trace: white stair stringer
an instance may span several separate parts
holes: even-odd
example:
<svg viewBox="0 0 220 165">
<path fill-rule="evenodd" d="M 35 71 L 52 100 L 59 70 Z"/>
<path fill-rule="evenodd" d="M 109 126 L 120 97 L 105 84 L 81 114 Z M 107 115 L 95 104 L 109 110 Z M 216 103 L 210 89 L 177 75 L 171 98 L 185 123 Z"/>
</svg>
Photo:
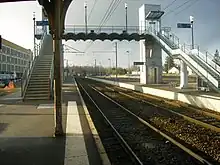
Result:
<svg viewBox="0 0 220 165">
<path fill-rule="evenodd" d="M 193 58 L 195 58 L 199 58 L 194 56 L 196 55 L 192 55 L 193 57 L 191 57 L 180 49 L 173 49 L 166 43 L 160 38 L 155 34 L 153 32 L 149 32 L 150 36 L 151 34 L 161 46 L 162 49 L 169 55 L 174 56 L 172 57 L 177 57 L 184 61 L 187 65 L 191 69 L 206 82 L 208 83 L 210 87 L 211 87 L 218 92 L 220 92 L 220 87 L 219 72 L 214 69 L 207 64 L 202 63 L 198 59 L 197 63 Z M 178 45 L 178 47 L 181 47 L 181 45 Z"/>
</svg>

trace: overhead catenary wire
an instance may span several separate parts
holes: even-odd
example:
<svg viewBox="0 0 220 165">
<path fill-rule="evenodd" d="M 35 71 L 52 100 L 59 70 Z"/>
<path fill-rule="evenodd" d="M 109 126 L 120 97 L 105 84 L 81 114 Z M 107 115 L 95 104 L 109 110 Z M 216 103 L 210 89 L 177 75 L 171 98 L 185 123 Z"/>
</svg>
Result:
<svg viewBox="0 0 220 165">
<path fill-rule="evenodd" d="M 186 7 L 179 11 L 175 13 L 175 16 L 179 14 L 187 9 L 188 9 L 194 5 L 195 3 L 199 1 L 200 0 L 193 0 L 192 3 L 188 4 Z"/>
<path fill-rule="evenodd" d="M 65 44 L 62 45 L 68 48 L 76 51 L 79 53 L 83 53 L 83 52 L 77 49 Z"/>
<path fill-rule="evenodd" d="M 102 27 L 105 23 L 109 16 L 112 12 L 117 4 L 119 0 L 113 0 L 108 9 L 100 23 L 99 27 Z"/>
<path fill-rule="evenodd" d="M 109 5 L 108 9 L 106 10 L 105 14 L 102 19 L 99 25 L 99 28 L 100 26 L 102 23 L 102 22 L 105 18 L 111 7 L 114 3 L 115 0 L 112 0 L 110 4 Z M 89 45 L 86 47 L 84 52 L 85 52 L 92 46 L 93 42 L 91 41 Z"/>
<path fill-rule="evenodd" d="M 163 10 L 166 10 L 167 9 L 174 4 L 177 0 L 173 0 L 173 1 L 166 6 L 165 6 Z"/>
<path fill-rule="evenodd" d="M 88 18 L 89 21 L 91 17 L 96 5 L 98 1 L 99 0 L 95 0 L 90 12 Z"/>
<path fill-rule="evenodd" d="M 176 12 L 174 11 L 184 6 L 193 0 L 189 0 L 187 1 L 186 1 L 180 5 L 175 8 L 171 10 L 164 14 L 166 15 L 162 16 L 164 17 L 174 12 Z"/>
<path fill-rule="evenodd" d="M 118 1 L 122 1 L 120 0 L 112 0 L 110 4 L 109 5 L 108 9 L 106 10 L 105 14 L 102 19 L 99 25 L 99 29 L 100 28 L 106 23 L 106 19 L 107 21 L 110 14 L 111 14 L 114 9 L 115 11 L 115 7 L 117 7 L 118 3 Z M 93 43 L 91 40 L 92 43 L 91 43 L 86 47 L 84 52 L 85 52 L 91 47 Z"/>
<path fill-rule="evenodd" d="M 103 25 L 110 19 L 112 15 L 118 7 L 122 0 L 118 0 L 117 3 L 114 8 L 112 12 L 110 13 L 109 14 L 104 23 L 103 24 Z"/>
</svg>

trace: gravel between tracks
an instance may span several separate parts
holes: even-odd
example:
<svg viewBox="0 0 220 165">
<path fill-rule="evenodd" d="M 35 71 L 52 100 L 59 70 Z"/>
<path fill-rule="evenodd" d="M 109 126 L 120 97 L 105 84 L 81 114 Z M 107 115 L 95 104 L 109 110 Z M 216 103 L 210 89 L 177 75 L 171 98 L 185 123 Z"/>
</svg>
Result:
<svg viewBox="0 0 220 165">
<path fill-rule="evenodd" d="M 141 100 L 139 101 L 133 101 L 135 100 L 119 94 L 120 93 L 109 91 L 105 89 L 103 91 L 103 87 L 99 85 L 97 85 L 102 92 L 103 93 L 109 96 L 139 116 L 143 117 L 142 118 L 152 122 L 153 123 L 158 127 L 163 130 L 170 133 L 171 134 L 175 137 L 186 142 L 188 144 L 202 152 L 211 157 L 218 162 L 220 162 L 220 133 L 218 133 L 200 126 L 187 121 L 182 118 L 167 111 L 161 109 L 157 107 L 152 106 L 142 102 Z"/>
<path fill-rule="evenodd" d="M 129 114 L 110 101 L 99 94 L 87 86 L 87 84 L 83 84 L 85 88 L 86 86 L 86 90 L 102 110 L 112 123 L 119 132 L 128 143 L 141 160 L 146 164 L 155 165 L 179 165 L 202 164 L 199 162 L 179 148 L 168 141 L 160 135 L 140 122 L 140 121 L 133 117 Z"/>
</svg>

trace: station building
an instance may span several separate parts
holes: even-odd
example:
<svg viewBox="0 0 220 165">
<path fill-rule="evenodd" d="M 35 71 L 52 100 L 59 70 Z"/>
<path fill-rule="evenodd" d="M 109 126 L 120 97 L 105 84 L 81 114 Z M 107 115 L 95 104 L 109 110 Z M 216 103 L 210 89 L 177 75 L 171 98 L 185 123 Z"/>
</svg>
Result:
<svg viewBox="0 0 220 165">
<path fill-rule="evenodd" d="M 27 65 L 33 58 L 33 54 L 31 50 L 30 49 L 26 49 L 18 45 L 7 40 L 2 38 L 2 48 L 0 51 L 0 79 L 5 79 L 10 77 L 11 76 L 16 74 L 17 79 L 18 78 L 21 78 L 24 71 Z"/>
</svg>

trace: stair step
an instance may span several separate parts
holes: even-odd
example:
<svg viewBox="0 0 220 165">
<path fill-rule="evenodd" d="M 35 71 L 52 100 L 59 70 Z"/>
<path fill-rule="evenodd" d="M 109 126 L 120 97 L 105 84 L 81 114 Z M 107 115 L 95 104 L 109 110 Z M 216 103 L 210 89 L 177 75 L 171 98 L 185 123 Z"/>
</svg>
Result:
<svg viewBox="0 0 220 165">
<path fill-rule="evenodd" d="M 46 84 L 41 85 L 43 84 L 38 85 L 34 84 L 29 84 L 28 88 L 26 89 L 30 91 L 38 89 L 41 90 L 48 90 L 49 88 L 49 84 L 44 85 Z"/>
<path fill-rule="evenodd" d="M 49 80 L 49 76 L 45 77 L 41 76 L 33 76 L 35 77 L 31 77 L 30 80 L 30 81 L 43 82 L 48 81 Z"/>
<path fill-rule="evenodd" d="M 49 97 L 50 93 L 49 95 L 49 91 L 48 93 L 26 93 L 25 97 L 27 98 L 28 97 Z"/>
<path fill-rule="evenodd" d="M 36 69 L 49 69 L 50 71 L 51 66 L 47 66 L 49 65 L 41 66 L 37 65 L 33 68 Z"/>
<path fill-rule="evenodd" d="M 41 76 L 43 75 L 39 76 L 36 76 L 32 75 L 32 78 L 31 76 L 30 80 L 34 80 L 35 82 L 35 80 L 39 81 L 37 80 L 42 81 L 48 81 L 50 77 L 49 75 L 47 76 Z"/>
<path fill-rule="evenodd" d="M 46 65 L 45 63 L 44 65 L 40 64 L 35 65 L 34 69 L 36 67 L 40 67 L 43 68 L 41 67 L 45 68 L 43 67 L 50 68 L 51 68 L 51 64 L 46 63 Z"/>
<path fill-rule="evenodd" d="M 40 66 L 39 64 L 39 66 L 35 66 L 34 69 L 34 70 L 37 69 L 46 69 L 50 70 L 51 69 L 51 65 Z"/>
<path fill-rule="evenodd" d="M 35 76 L 37 77 L 32 77 L 31 76 L 30 81 L 34 81 L 33 80 L 37 82 L 44 82 L 49 79 L 49 75 L 48 77 L 41 77 L 37 76 L 39 77 Z"/>
<path fill-rule="evenodd" d="M 36 63 L 51 63 L 53 61 L 51 60 L 41 60 Z"/>
<path fill-rule="evenodd" d="M 29 84 L 30 85 L 34 87 L 37 86 L 35 87 L 39 87 L 39 85 L 42 87 L 46 87 L 47 86 L 48 87 L 49 86 L 49 82 L 47 81 L 40 82 L 38 81 L 30 81 Z"/>
<path fill-rule="evenodd" d="M 41 76 L 44 77 L 48 76 L 49 78 L 50 73 L 48 72 L 49 73 L 45 72 L 33 72 L 32 75 L 34 75 L 36 78 L 36 76 L 39 77 Z"/>
<path fill-rule="evenodd" d="M 34 69 L 32 73 L 37 72 L 50 72 L 50 69 Z"/>
<path fill-rule="evenodd" d="M 48 85 L 46 86 L 40 86 L 42 85 L 35 86 L 31 85 L 30 87 L 29 85 L 27 91 L 37 91 L 35 90 L 44 91 L 49 90 L 49 86 Z"/>
<path fill-rule="evenodd" d="M 34 90 L 36 91 L 32 90 L 27 90 L 26 93 L 26 95 L 31 94 L 49 94 L 51 92 L 48 90 L 41 90 L 43 91 L 39 90 Z"/>
<path fill-rule="evenodd" d="M 51 73 L 49 71 L 43 70 L 39 70 L 31 73 L 34 75 L 37 75 L 35 74 L 40 75 L 47 75 L 45 74 L 49 75 Z"/>
<path fill-rule="evenodd" d="M 30 95 L 32 96 L 25 96 L 24 100 L 50 100 L 50 97 L 48 96 L 36 96 Z"/>
<path fill-rule="evenodd" d="M 48 82 L 42 81 L 43 82 L 37 81 L 29 81 L 29 86 L 33 85 L 37 86 L 38 85 L 46 85 L 44 86 L 48 85 L 49 87 L 49 80 Z"/>
<path fill-rule="evenodd" d="M 49 79 L 30 79 L 30 81 L 28 82 L 33 83 L 37 83 L 41 84 L 46 83 L 44 84 L 49 83 Z"/>
<path fill-rule="evenodd" d="M 28 81 L 32 82 L 34 81 L 37 82 L 45 82 L 49 81 L 49 76 L 45 77 L 40 76 L 36 76 L 34 77 L 30 77 L 32 78 Z"/>
<path fill-rule="evenodd" d="M 45 84 L 49 83 L 49 79 L 48 78 L 46 79 L 41 78 L 37 79 L 32 79 L 28 82 L 31 83 L 41 84 Z"/>
<path fill-rule="evenodd" d="M 50 59 L 44 60 L 46 59 L 42 60 L 44 59 L 40 60 L 39 59 L 38 63 L 47 63 L 45 62 L 49 63 L 47 62 L 52 62 L 52 59 Z"/>
<path fill-rule="evenodd" d="M 28 100 L 49 100 L 49 97 L 26 97 L 23 99 L 27 101 Z"/>
</svg>

